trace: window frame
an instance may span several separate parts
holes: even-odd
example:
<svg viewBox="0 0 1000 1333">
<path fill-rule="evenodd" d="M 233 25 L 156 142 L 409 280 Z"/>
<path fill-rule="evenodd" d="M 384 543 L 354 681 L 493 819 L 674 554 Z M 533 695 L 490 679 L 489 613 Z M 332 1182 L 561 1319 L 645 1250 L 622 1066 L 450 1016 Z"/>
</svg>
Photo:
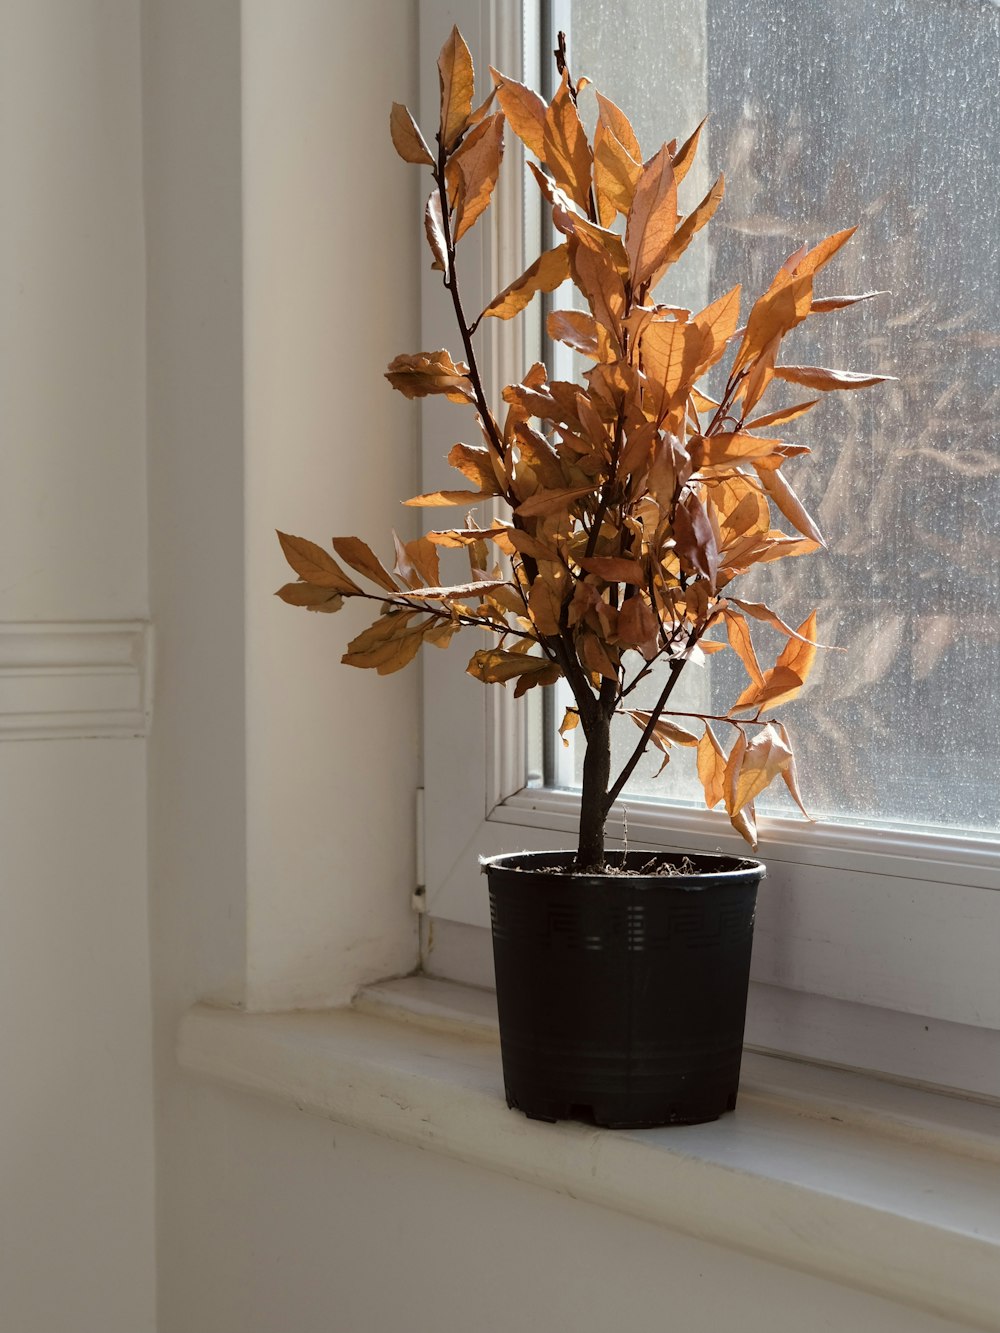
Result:
<svg viewBox="0 0 1000 1333">
<path fill-rule="evenodd" d="M 880 1067 L 903 1076 L 893 1065 L 892 1015 L 927 1017 L 928 1041 L 938 1041 L 936 1082 L 983 1090 L 968 1068 L 971 1059 L 981 1060 L 983 1039 L 996 1037 L 997 1071 L 985 1091 L 1000 1098 L 1000 980 L 995 955 L 1000 933 L 1000 843 L 973 835 L 761 817 L 759 851 L 769 870 L 760 894 L 753 968 L 754 982 L 775 992 L 769 1046 L 801 1057 L 789 1035 L 802 1005 L 818 999 L 843 1002 L 836 1044 L 839 1062 L 872 1067 L 870 1054 L 864 1057 L 866 1012 L 877 1009 L 889 1024 Z M 579 797 L 569 791 L 528 787 L 524 704 L 504 689 L 486 689 L 465 675 L 465 656 L 458 650 L 430 661 L 424 677 L 424 910 L 431 921 L 487 928 L 488 908 L 477 859 L 500 851 L 574 846 Z M 437 119 L 437 80 L 430 80 L 442 34 L 457 22 L 471 46 L 477 68 L 521 69 L 522 13 L 538 5 L 513 6 L 494 0 L 421 0 L 421 116 L 430 125 Z M 523 203 L 514 166 L 519 147 L 508 134 L 504 187 L 485 224 L 466 237 L 460 257 L 467 305 L 483 304 L 527 265 L 520 238 Z M 632 845 L 740 852 L 745 846 L 720 814 L 654 800 L 627 800 L 628 837 Z M 484 367 L 493 386 L 521 377 L 525 347 L 523 319 L 485 322 L 481 336 Z M 426 490 L 443 484 L 448 471 L 441 457 L 456 425 L 446 406 L 423 400 L 423 483 Z M 438 276 L 423 267 L 422 330 L 427 348 L 455 342 Z M 626 829 L 618 807 L 608 823 L 611 845 L 621 845 Z"/>
</svg>

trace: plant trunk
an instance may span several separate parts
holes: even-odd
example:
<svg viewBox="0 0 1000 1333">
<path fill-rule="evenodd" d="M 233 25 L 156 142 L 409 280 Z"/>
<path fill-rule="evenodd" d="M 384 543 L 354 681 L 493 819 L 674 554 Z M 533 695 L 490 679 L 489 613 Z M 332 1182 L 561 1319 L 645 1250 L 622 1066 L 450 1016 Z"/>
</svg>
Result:
<svg viewBox="0 0 1000 1333">
<path fill-rule="evenodd" d="M 605 843 L 606 801 L 611 773 L 611 733 L 610 718 L 599 712 L 586 732 L 587 743 L 583 769 L 578 851 L 574 867 L 579 872 L 602 872 L 605 867 Z"/>
</svg>

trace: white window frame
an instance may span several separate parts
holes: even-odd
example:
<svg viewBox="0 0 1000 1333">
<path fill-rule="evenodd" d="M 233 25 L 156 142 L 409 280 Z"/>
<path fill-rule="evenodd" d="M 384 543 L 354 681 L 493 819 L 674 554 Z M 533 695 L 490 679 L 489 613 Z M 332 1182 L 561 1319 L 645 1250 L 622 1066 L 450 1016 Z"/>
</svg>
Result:
<svg viewBox="0 0 1000 1333">
<path fill-rule="evenodd" d="M 749 1036 L 759 1046 L 1000 1097 L 1000 845 L 988 839 L 929 832 L 824 824 L 768 817 L 760 821 L 760 853 L 769 870 L 760 894 L 753 963 L 756 1003 L 752 999 Z M 424 911 L 437 927 L 488 928 L 488 906 L 477 858 L 506 850 L 573 847 L 579 798 L 570 792 L 528 787 L 523 704 L 502 688 L 485 688 L 465 674 L 467 655 L 456 645 L 427 663 L 424 686 Z M 494 0 L 421 0 L 421 116 L 431 126 L 437 115 L 437 80 L 429 80 L 443 35 L 457 21 L 472 49 L 478 73 L 491 64 L 510 73 L 521 68 L 521 6 Z M 503 196 L 484 225 L 465 240 L 459 257 L 467 306 L 479 308 L 526 265 L 520 241 L 522 200 L 516 187 L 517 144 L 508 142 Z M 746 848 L 720 814 L 649 800 L 628 800 L 628 837 L 632 845 L 740 852 Z M 500 386 L 524 372 L 522 320 L 487 321 L 480 336 L 488 386 Z M 449 471 L 442 459 L 456 432 L 455 410 L 424 399 L 424 487 L 440 486 Z M 426 348 L 454 345 L 456 335 L 438 275 L 424 267 L 422 329 Z M 619 843 L 624 831 L 620 809 L 609 820 L 609 838 Z"/>
</svg>

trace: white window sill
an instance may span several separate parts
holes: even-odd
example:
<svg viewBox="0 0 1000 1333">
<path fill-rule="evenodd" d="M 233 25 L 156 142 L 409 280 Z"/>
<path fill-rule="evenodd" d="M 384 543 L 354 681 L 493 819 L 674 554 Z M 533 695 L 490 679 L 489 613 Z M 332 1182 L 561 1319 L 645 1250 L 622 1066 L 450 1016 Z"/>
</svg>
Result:
<svg viewBox="0 0 1000 1333">
<path fill-rule="evenodd" d="M 503 1096 L 493 999 L 488 993 L 423 978 L 409 978 L 365 990 L 353 1009 L 256 1015 L 198 1005 L 185 1015 L 178 1039 L 181 1066 L 244 1090 L 278 1098 L 306 1111 L 441 1153 L 978 1328 L 1000 1332 L 1000 1109 L 888 1084 L 862 1076 L 747 1053 L 738 1110 L 710 1125 L 647 1131 L 608 1131 L 573 1123 L 542 1125 L 507 1109 Z"/>
</svg>

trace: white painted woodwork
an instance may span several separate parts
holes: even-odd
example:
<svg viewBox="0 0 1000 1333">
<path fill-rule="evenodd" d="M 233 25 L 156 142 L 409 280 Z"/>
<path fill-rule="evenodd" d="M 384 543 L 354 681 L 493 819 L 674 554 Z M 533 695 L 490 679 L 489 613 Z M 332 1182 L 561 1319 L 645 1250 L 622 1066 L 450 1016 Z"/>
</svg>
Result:
<svg viewBox="0 0 1000 1333">
<path fill-rule="evenodd" d="M 241 9 L 245 463 L 245 544 L 247 831 L 247 1005 L 258 1010 L 344 1001 L 361 982 L 414 968 L 417 958 L 416 924 L 410 905 L 414 881 L 415 793 L 419 783 L 419 669 L 385 679 L 339 665 L 347 641 L 377 616 L 378 602 L 348 607 L 334 618 L 289 608 L 271 594 L 294 576 L 280 554 L 274 528 L 325 541 L 332 535 L 360 535 L 391 562 L 393 526 L 406 536 L 416 525 L 399 501 L 417 489 L 417 406 L 389 389 L 383 369 L 399 351 L 420 349 L 417 310 L 421 235 L 418 172 L 395 157 L 385 126 L 391 100 L 414 101 L 416 9 L 393 0 L 345 6 L 322 0 L 246 0 Z"/>
<path fill-rule="evenodd" d="M 30 623 L 0 623 L 0 739 L 29 739 L 139 737 L 146 735 L 152 704 L 152 658 L 149 626 L 140 622 Z"/>
<path fill-rule="evenodd" d="M 974 1328 L 1000 1330 L 1000 1155 L 996 1148 L 997 1110 L 958 1105 L 958 1117 L 950 1122 L 947 1099 L 919 1094 L 919 1107 L 907 1107 L 904 1093 L 886 1088 L 861 1092 L 858 1125 L 850 1122 L 853 1088 L 814 1081 L 802 1089 L 784 1062 L 752 1061 L 738 1112 L 710 1125 L 654 1131 L 607 1131 L 575 1124 L 541 1125 L 505 1108 L 496 1044 L 475 1035 L 475 1024 L 462 1036 L 349 1011 L 291 1015 L 251 1015 L 200 1007 L 187 1014 L 179 1036 L 179 1057 L 185 1068 L 246 1091 L 279 1098 L 302 1110 L 465 1161 L 692 1236 L 878 1295 Z"/>
</svg>

